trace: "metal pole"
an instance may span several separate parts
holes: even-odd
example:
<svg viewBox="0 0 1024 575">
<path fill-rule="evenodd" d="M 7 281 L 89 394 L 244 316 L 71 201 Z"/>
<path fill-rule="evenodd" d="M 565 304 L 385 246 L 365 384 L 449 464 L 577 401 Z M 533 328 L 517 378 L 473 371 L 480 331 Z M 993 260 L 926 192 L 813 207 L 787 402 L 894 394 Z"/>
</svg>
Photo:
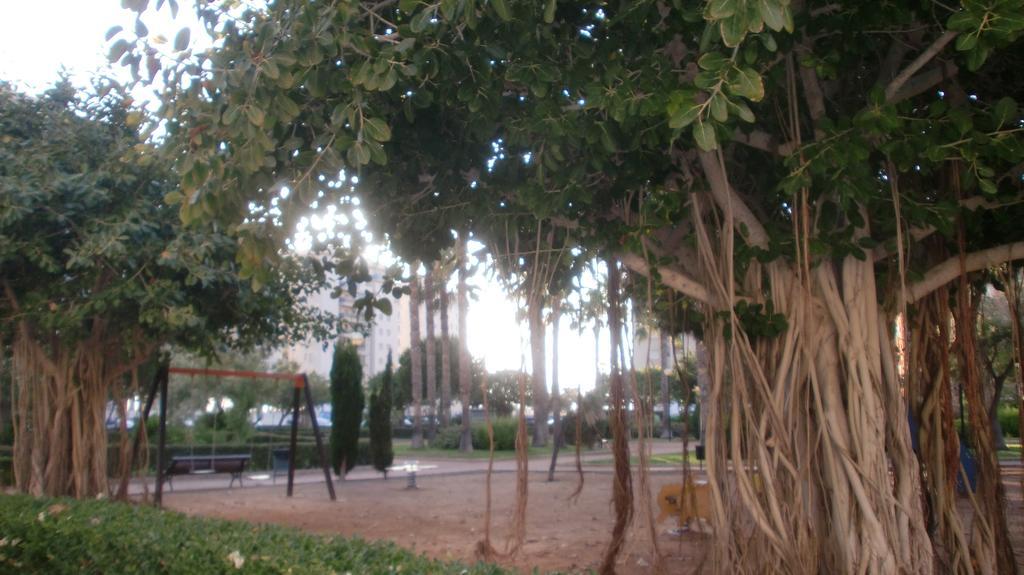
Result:
<svg viewBox="0 0 1024 575">
<path fill-rule="evenodd" d="M 297 448 L 297 436 L 300 405 L 300 397 L 302 382 L 297 377 L 294 381 L 293 406 L 289 456 L 289 468 L 288 475 L 287 496 L 291 497 L 293 493 L 296 454 Z"/>
<path fill-rule="evenodd" d="M 332 501 L 336 501 L 336 496 L 330 472 L 328 459 L 322 439 L 309 384 L 307 376 L 303 373 L 302 380 L 307 405 L 307 409 L 312 422 L 316 444 L 330 497 Z"/>
<path fill-rule="evenodd" d="M 166 432 L 167 405 L 168 403 L 168 384 L 169 374 L 167 365 L 163 365 L 159 369 L 157 376 L 159 382 L 160 394 L 159 424 L 157 468 L 157 483 L 154 496 L 154 502 L 157 507 L 162 507 L 162 492 L 164 480 L 165 462 Z"/>
</svg>

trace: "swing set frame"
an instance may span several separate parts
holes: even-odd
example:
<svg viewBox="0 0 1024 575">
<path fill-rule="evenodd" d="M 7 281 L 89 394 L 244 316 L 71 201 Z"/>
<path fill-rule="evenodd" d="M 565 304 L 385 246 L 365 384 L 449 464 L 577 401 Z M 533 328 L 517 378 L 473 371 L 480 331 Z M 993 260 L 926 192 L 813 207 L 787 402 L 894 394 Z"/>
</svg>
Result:
<svg viewBox="0 0 1024 575">
<path fill-rule="evenodd" d="M 303 396 L 312 425 L 320 462 L 331 501 L 336 501 L 336 494 L 330 474 L 329 464 L 306 374 L 302 373 L 282 373 L 196 368 L 172 367 L 164 363 L 157 371 L 152 382 L 143 411 L 140 415 L 141 423 L 135 434 L 131 455 L 132 461 L 136 458 L 140 447 L 141 435 L 147 421 L 156 396 L 160 395 L 157 461 L 157 480 L 154 496 L 154 505 L 162 508 L 162 498 L 166 467 L 166 429 L 169 374 L 195 376 L 234 377 L 252 379 L 263 379 L 286 380 L 293 382 L 292 420 L 291 421 L 287 496 L 292 497 L 294 489 L 295 459 L 297 447 L 298 424 Z"/>
</svg>

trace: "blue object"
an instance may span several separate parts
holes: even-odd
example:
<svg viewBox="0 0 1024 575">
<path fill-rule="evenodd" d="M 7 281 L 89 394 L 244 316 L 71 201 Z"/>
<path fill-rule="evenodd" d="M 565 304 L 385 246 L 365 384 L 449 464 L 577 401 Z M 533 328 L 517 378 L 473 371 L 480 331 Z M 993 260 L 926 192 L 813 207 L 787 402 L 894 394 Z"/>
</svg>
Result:
<svg viewBox="0 0 1024 575">
<path fill-rule="evenodd" d="M 965 442 L 962 437 L 959 443 L 960 453 L 960 465 L 964 472 L 963 474 L 957 473 L 956 480 L 956 490 L 958 494 L 966 495 L 967 491 L 963 481 L 963 475 L 966 475 L 972 492 L 976 491 L 977 487 L 977 462 L 975 457 L 971 451 L 965 446 Z M 910 429 L 912 444 L 912 448 L 919 456 L 919 425 L 908 409 L 908 422 Z"/>
</svg>

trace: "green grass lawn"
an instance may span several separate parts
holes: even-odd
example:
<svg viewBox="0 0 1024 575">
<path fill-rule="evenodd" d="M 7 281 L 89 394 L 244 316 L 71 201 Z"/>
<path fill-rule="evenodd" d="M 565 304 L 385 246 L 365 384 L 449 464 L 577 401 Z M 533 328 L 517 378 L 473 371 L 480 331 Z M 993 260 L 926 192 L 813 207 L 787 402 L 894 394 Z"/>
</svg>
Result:
<svg viewBox="0 0 1024 575">
<path fill-rule="evenodd" d="M 682 465 L 683 458 L 681 453 L 675 454 L 659 454 L 651 455 L 649 461 L 650 467 L 677 467 Z M 613 458 L 601 459 L 586 461 L 586 465 L 611 465 L 615 462 Z M 688 460 L 691 465 L 699 465 L 700 462 L 696 459 L 696 455 L 691 452 L 688 457 Z M 638 456 L 633 455 L 630 460 L 631 465 L 639 465 L 640 461 Z"/>
<path fill-rule="evenodd" d="M 424 459 L 449 459 L 482 460 L 488 459 L 490 453 L 485 449 L 476 449 L 472 452 L 468 453 L 453 449 L 443 449 L 426 447 L 418 449 L 411 448 L 411 440 L 395 440 L 393 444 L 396 464 L 403 459 L 419 458 Z M 529 457 L 534 457 L 546 455 L 550 455 L 551 451 L 550 447 L 531 448 L 529 450 Z M 506 460 L 515 458 L 515 451 L 495 451 L 495 460 Z M 562 453 L 567 452 L 563 449 Z"/>
</svg>

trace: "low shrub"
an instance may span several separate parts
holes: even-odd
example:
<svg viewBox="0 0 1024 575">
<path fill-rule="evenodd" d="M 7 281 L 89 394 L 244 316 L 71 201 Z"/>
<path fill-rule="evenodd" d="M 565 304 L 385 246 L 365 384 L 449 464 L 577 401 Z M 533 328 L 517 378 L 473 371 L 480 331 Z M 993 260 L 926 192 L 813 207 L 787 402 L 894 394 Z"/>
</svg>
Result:
<svg viewBox="0 0 1024 575">
<path fill-rule="evenodd" d="M 494 418 L 492 422 L 494 433 L 495 451 L 515 451 L 515 440 L 518 427 L 518 421 L 514 418 Z M 472 440 L 474 449 L 486 450 L 489 449 L 489 442 L 486 425 L 484 424 L 472 425 Z"/>
<path fill-rule="evenodd" d="M 191 517 L 148 507 L 102 501 L 85 501 L 42 499 L 15 495 L 0 497 L 0 532 L 3 536 L 0 552 L 0 573 L 104 574 L 192 574 L 337 573 L 455 573 L 499 575 L 506 572 L 495 566 L 481 563 L 471 567 L 427 559 L 387 542 L 367 542 L 359 539 L 327 538 L 304 534 L 287 528 Z"/>
<path fill-rule="evenodd" d="M 997 411 L 997 416 L 1004 434 L 1009 437 L 1020 437 L 1018 413 L 1018 406 L 1007 404 L 1000 404 Z"/>
<path fill-rule="evenodd" d="M 604 419 L 598 419 L 593 426 L 588 425 L 584 419 L 582 427 L 582 446 L 593 449 L 601 439 L 611 439 L 611 432 L 609 426 L 608 421 Z M 575 445 L 576 441 L 576 414 L 570 413 L 563 418 L 562 422 L 565 439 L 566 444 Z"/>
<path fill-rule="evenodd" d="M 459 449 L 461 433 L 461 427 L 455 426 L 449 426 L 447 427 L 439 428 L 436 433 L 434 439 L 430 441 L 430 447 L 438 449 Z"/>
</svg>

